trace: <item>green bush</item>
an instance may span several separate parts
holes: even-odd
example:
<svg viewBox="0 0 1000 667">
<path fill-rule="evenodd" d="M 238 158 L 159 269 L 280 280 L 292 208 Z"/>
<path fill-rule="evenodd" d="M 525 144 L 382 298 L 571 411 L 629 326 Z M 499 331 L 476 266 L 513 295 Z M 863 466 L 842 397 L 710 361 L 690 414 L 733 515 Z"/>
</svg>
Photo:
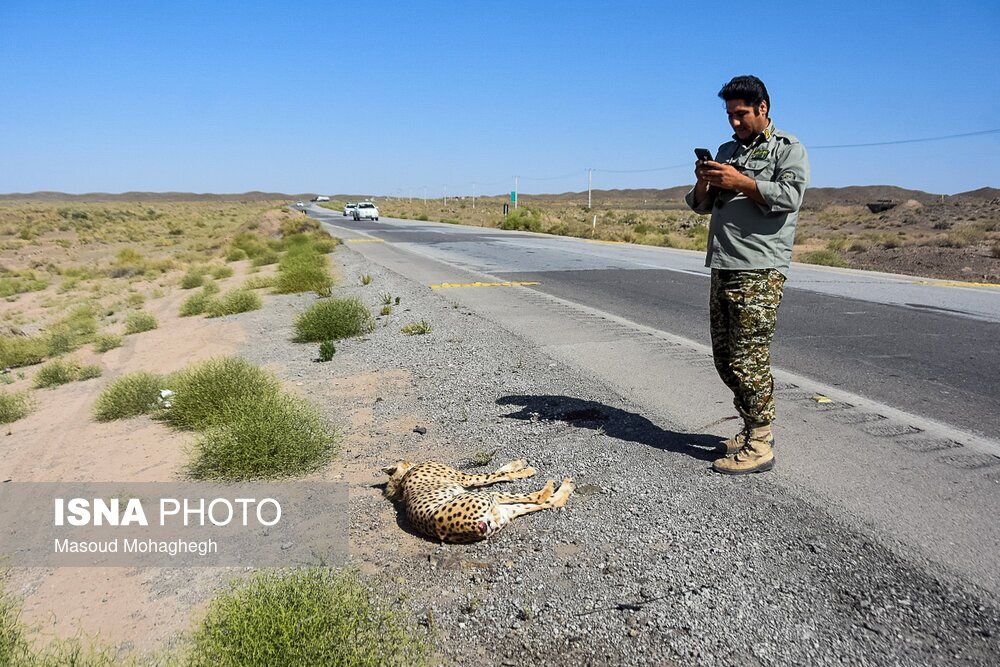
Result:
<svg viewBox="0 0 1000 667">
<path fill-rule="evenodd" d="M 839 252 L 827 249 L 825 250 L 819 250 L 808 253 L 802 257 L 801 261 L 806 263 L 836 267 L 846 267 L 847 263 Z"/>
<path fill-rule="evenodd" d="M 215 317 L 246 312 L 262 308 L 262 301 L 260 296 L 252 291 L 244 289 L 236 289 L 219 298 L 211 299 L 207 304 L 206 312 L 208 317 Z"/>
<path fill-rule="evenodd" d="M 197 315 L 205 313 L 208 309 L 219 289 L 215 283 L 209 283 L 203 286 L 202 290 L 190 296 L 182 303 L 179 314 L 183 317 Z"/>
<path fill-rule="evenodd" d="M 97 421 L 108 421 L 129 418 L 152 412 L 157 409 L 161 389 L 169 388 L 167 378 L 148 372 L 137 372 L 119 377 L 102 392 L 95 403 L 94 416 Z"/>
<path fill-rule="evenodd" d="M 203 285 L 205 277 L 205 269 L 200 267 L 193 267 L 188 269 L 188 270 L 182 278 L 180 285 L 182 289 L 192 289 Z"/>
<path fill-rule="evenodd" d="M 98 329 L 98 324 L 93 309 L 89 306 L 81 306 L 74 309 L 69 315 L 50 326 L 48 330 L 48 351 L 50 355 L 64 354 L 77 349 L 83 345 L 92 341 Z"/>
<path fill-rule="evenodd" d="M 242 285 L 242 289 L 257 289 L 270 288 L 275 286 L 277 282 L 275 276 L 254 276 L 247 279 Z"/>
<path fill-rule="evenodd" d="M 81 365 L 78 361 L 57 359 L 49 362 L 42 366 L 35 375 L 34 384 L 35 388 L 49 388 L 75 381 L 80 381 L 100 377 L 101 373 L 100 367 L 95 365 Z"/>
<path fill-rule="evenodd" d="M 234 276 L 234 271 L 231 267 L 223 265 L 213 268 L 211 272 L 214 279 L 220 280 Z"/>
<path fill-rule="evenodd" d="M 48 285 L 47 281 L 37 277 L 34 272 L 30 271 L 18 272 L 12 272 L 0 270 L 0 298 L 6 298 L 18 294 L 33 291 L 37 291 L 45 289 Z"/>
<path fill-rule="evenodd" d="M 537 211 L 525 207 L 513 210 L 501 221 L 500 228 L 506 230 L 517 230 L 537 232 L 541 232 L 542 223 L 541 216 Z"/>
<path fill-rule="evenodd" d="M 429 333 L 433 330 L 431 326 L 426 320 L 417 321 L 411 322 L 401 328 L 401 332 L 407 335 L 421 335 Z"/>
<path fill-rule="evenodd" d="M 275 393 L 242 401 L 229 401 L 225 407 L 225 421 L 207 429 L 193 446 L 193 460 L 188 471 L 193 478 L 203 479 L 245 480 L 259 478 L 273 478 L 304 474 L 316 469 L 327 461 L 333 439 L 314 408 L 297 397 Z M 177 398 L 184 397 L 185 387 L 180 385 Z"/>
<path fill-rule="evenodd" d="M 48 342 L 40 337 L 34 337 L 3 335 L 0 339 L 0 367 L 20 367 L 40 363 L 48 353 Z"/>
<path fill-rule="evenodd" d="M 344 299 L 330 299 L 317 302 L 297 318 L 295 324 L 297 342 L 318 342 L 328 340 L 335 340 L 360 335 L 372 331 L 375 325 L 370 312 L 357 298 L 348 298 Z"/>
<path fill-rule="evenodd" d="M 21 620 L 20 605 L 0 589 L 0 665 L 16 667 L 53 667 L 67 665 L 83 667 L 110 667 L 120 663 L 111 649 L 86 643 L 81 637 L 52 640 L 42 648 L 36 648 L 28 638 L 30 629 Z"/>
<path fill-rule="evenodd" d="M 429 646 L 410 629 L 406 617 L 373 603 L 374 597 L 352 573 L 315 568 L 282 572 L 259 572 L 242 581 L 234 581 L 226 592 L 214 599 L 192 637 L 188 661 L 192 667 L 239 667 L 245 665 L 338 665 L 349 667 L 428 664 Z"/>
<path fill-rule="evenodd" d="M 123 342 L 123 337 L 116 334 L 101 334 L 95 337 L 94 348 L 97 353 L 103 353 L 122 346 Z"/>
<path fill-rule="evenodd" d="M 32 402 L 27 391 L 23 391 L 11 393 L 0 391 L 0 424 L 7 424 L 18 420 L 24 417 L 32 411 Z"/>
<path fill-rule="evenodd" d="M 237 248 L 231 248 L 226 255 L 226 261 L 229 262 L 241 261 L 247 259 L 248 257 L 247 253 L 243 249 Z"/>
<path fill-rule="evenodd" d="M 158 325 L 154 315 L 141 311 L 128 314 L 125 319 L 125 334 L 134 334 L 149 331 L 157 328 Z"/>
<path fill-rule="evenodd" d="M 273 264 L 278 262 L 280 258 L 279 253 L 269 248 L 264 248 L 260 253 L 253 257 L 251 265 L 256 267 Z"/>
<path fill-rule="evenodd" d="M 288 249 L 280 261 L 275 290 L 278 293 L 297 293 L 311 291 L 321 295 L 328 295 L 333 284 L 333 279 L 329 272 L 326 256 L 318 252 L 308 237 L 300 234 L 287 238 Z"/>
<path fill-rule="evenodd" d="M 336 348 L 333 341 L 328 340 L 321 343 L 319 347 L 319 354 L 318 359 L 322 362 L 329 362 L 333 357 L 336 352 Z"/>
<path fill-rule="evenodd" d="M 242 410 L 240 406 L 261 401 L 279 394 L 279 383 L 274 376 L 242 359 L 233 357 L 210 360 L 175 374 L 170 380 L 170 389 L 174 390 L 173 405 L 166 418 L 173 425 L 180 428 L 198 430 L 225 423 L 230 420 L 229 412 Z"/>
</svg>

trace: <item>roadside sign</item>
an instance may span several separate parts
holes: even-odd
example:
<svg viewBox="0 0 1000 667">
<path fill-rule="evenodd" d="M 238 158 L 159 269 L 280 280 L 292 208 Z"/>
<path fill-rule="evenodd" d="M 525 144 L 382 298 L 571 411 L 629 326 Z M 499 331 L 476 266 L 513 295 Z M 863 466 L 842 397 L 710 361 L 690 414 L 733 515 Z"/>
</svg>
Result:
<svg viewBox="0 0 1000 667">
<path fill-rule="evenodd" d="M 510 199 L 512 203 L 516 203 L 517 201 L 517 192 L 515 191 L 511 191 L 510 194 Z"/>
</svg>

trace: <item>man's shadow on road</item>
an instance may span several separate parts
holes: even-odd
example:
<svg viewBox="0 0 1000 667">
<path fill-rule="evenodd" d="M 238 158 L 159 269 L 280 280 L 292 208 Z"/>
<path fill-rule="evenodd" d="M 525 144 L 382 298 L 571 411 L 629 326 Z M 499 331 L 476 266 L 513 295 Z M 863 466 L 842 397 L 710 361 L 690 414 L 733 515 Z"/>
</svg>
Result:
<svg viewBox="0 0 1000 667">
<path fill-rule="evenodd" d="M 498 399 L 496 404 L 506 406 L 522 406 L 519 411 L 506 415 L 507 418 L 520 419 L 528 421 L 561 421 L 576 427 L 600 430 L 612 437 L 690 456 L 701 461 L 713 461 L 719 457 L 717 449 L 724 439 L 716 435 L 685 433 L 664 429 L 638 414 L 609 406 L 599 402 L 558 395 L 509 395 Z"/>
</svg>

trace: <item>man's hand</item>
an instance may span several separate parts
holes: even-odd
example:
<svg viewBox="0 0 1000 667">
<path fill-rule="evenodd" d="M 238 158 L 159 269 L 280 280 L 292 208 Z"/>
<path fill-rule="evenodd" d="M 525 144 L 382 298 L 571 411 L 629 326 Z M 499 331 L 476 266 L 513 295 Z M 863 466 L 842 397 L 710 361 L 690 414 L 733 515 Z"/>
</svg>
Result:
<svg viewBox="0 0 1000 667">
<path fill-rule="evenodd" d="M 731 165 L 712 161 L 701 161 L 696 169 L 696 174 L 700 182 L 704 182 L 713 187 L 723 190 L 734 190 L 740 192 L 754 201 L 762 205 L 767 205 L 758 190 L 756 182 L 753 178 L 747 176 Z"/>
<path fill-rule="evenodd" d="M 699 179 L 704 180 L 711 185 L 723 190 L 735 190 L 743 192 L 750 187 L 754 187 L 754 181 L 731 165 L 712 161 L 703 161 L 696 170 Z"/>
</svg>

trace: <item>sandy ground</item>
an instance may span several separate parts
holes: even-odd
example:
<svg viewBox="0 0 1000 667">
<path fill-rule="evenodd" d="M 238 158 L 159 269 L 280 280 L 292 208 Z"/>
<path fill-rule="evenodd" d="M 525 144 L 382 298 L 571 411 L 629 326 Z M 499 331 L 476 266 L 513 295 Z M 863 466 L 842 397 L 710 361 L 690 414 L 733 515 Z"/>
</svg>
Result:
<svg viewBox="0 0 1000 667">
<path fill-rule="evenodd" d="M 158 300 L 147 302 L 144 310 L 155 315 L 160 325 L 155 330 L 125 337 L 125 345 L 98 356 L 88 346 L 71 357 L 102 366 L 102 377 L 34 392 L 37 408 L 30 416 L 7 426 L 0 442 L 0 481 L 90 481 L 165 482 L 179 479 L 186 460 L 184 448 L 192 435 L 174 431 L 146 417 L 100 424 L 90 417 L 94 403 L 101 391 L 118 376 L 140 370 L 168 373 L 205 359 L 234 353 L 246 337 L 236 318 L 178 317 L 179 305 L 193 291 L 177 290 Z M 102 642 L 148 649 L 159 648 L 166 639 L 189 624 L 192 581 L 186 578 L 170 587 L 171 572 L 155 569 L 121 568 L 15 568 L 5 582 L 8 591 L 23 598 L 23 621 L 37 628 L 40 639 L 81 634 L 99 636 Z M 246 277 L 245 265 L 232 277 L 219 282 L 223 290 L 238 286 Z M 38 367 L 32 367 L 11 389 L 29 386 Z M 194 579 L 217 578 L 220 572 L 205 570 L 195 573 Z"/>
</svg>

